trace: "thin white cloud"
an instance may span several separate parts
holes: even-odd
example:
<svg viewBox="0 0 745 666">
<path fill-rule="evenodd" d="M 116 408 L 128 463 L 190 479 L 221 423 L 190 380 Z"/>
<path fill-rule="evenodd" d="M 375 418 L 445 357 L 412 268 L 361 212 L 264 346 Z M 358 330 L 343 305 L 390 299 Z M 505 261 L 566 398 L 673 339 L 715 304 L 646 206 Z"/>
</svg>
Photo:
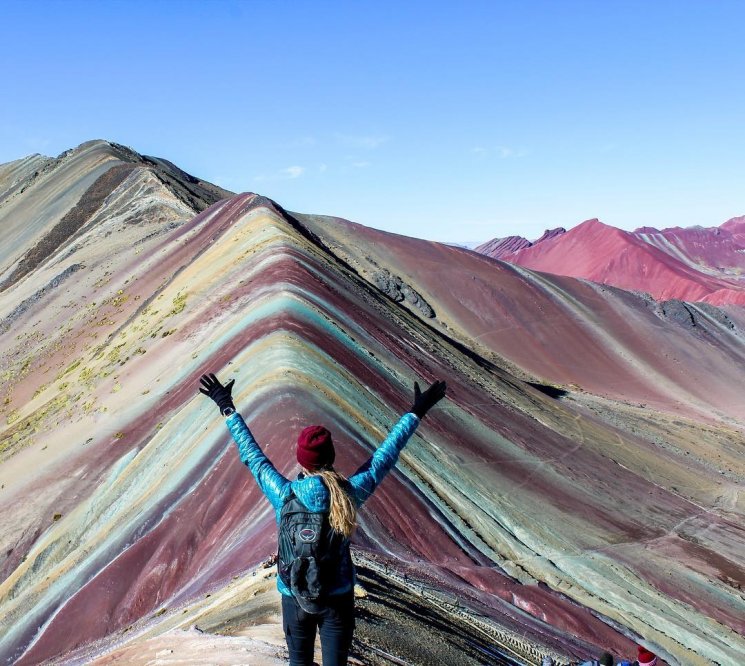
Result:
<svg viewBox="0 0 745 666">
<path fill-rule="evenodd" d="M 370 166 L 372 164 L 368 161 L 355 161 L 351 163 L 351 165 L 356 168 L 365 168 Z"/>
<path fill-rule="evenodd" d="M 500 159 L 521 158 L 529 154 L 525 148 L 517 148 L 501 145 L 493 147 L 476 146 L 470 149 L 471 154 L 482 156 L 495 156 Z"/>
<path fill-rule="evenodd" d="M 523 148 L 518 149 L 505 146 L 498 146 L 496 149 L 498 157 L 505 159 L 523 157 L 527 155 L 527 151 Z"/>
<path fill-rule="evenodd" d="M 301 177 L 307 172 L 307 168 L 299 165 L 293 165 L 268 174 L 263 173 L 253 176 L 252 180 L 257 183 L 264 182 L 275 182 L 279 180 L 295 179 Z"/>
<path fill-rule="evenodd" d="M 321 173 L 327 171 L 328 167 L 325 163 L 321 163 L 318 168 Z"/>
<path fill-rule="evenodd" d="M 280 172 L 284 177 L 292 179 L 300 177 L 306 171 L 305 167 L 294 165 L 281 170 Z"/>
</svg>

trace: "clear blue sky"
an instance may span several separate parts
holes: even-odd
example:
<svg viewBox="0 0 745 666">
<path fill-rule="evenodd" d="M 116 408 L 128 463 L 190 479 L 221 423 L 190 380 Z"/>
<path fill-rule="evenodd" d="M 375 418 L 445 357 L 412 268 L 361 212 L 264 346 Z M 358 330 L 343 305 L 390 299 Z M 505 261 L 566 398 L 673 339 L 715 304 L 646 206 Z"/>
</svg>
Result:
<svg viewBox="0 0 745 666">
<path fill-rule="evenodd" d="M 717 225 L 745 210 L 745 3 L 737 1 L 510 2 L 16 2 L 5 0 L 0 23 L 0 163 L 35 152 L 55 155 L 88 139 L 105 138 L 172 161 L 192 173 L 235 191 L 259 191 L 291 210 L 338 215 L 372 226 L 437 240 L 469 242 L 513 234 L 536 237 L 547 227 L 572 226 L 592 216 L 619 227 Z"/>
</svg>

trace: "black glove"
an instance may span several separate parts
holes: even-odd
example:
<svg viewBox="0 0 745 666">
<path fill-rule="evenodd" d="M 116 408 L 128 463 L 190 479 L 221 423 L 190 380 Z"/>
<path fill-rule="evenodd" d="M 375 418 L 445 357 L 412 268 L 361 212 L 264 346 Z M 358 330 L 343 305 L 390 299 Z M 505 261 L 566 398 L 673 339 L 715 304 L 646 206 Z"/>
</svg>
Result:
<svg viewBox="0 0 745 666">
<path fill-rule="evenodd" d="M 210 374 L 201 376 L 201 382 L 203 387 L 199 389 L 201 393 L 207 396 L 215 402 L 223 416 L 227 416 L 235 412 L 235 407 L 231 395 L 232 388 L 235 382 L 234 378 L 225 387 L 221 384 L 214 374 Z"/>
<path fill-rule="evenodd" d="M 415 396 L 413 405 L 410 411 L 422 419 L 431 408 L 445 396 L 446 390 L 446 382 L 437 380 L 425 391 L 422 393 L 417 382 L 414 385 Z"/>
</svg>

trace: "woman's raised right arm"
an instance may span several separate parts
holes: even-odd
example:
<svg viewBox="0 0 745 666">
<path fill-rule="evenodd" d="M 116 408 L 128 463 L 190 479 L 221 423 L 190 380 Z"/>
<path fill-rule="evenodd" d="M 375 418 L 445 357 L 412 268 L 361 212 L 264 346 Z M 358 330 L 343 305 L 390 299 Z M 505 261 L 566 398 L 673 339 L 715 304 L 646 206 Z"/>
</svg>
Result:
<svg viewBox="0 0 745 666">
<path fill-rule="evenodd" d="M 281 507 L 290 491 L 290 481 L 277 471 L 272 463 L 260 448 L 239 412 L 234 412 L 226 418 L 226 424 L 237 446 L 240 459 L 250 470 L 260 488 L 275 508 Z"/>
<path fill-rule="evenodd" d="M 202 387 L 198 390 L 216 403 L 222 415 L 226 417 L 226 423 L 231 434 L 237 445 L 241 462 L 248 466 L 256 481 L 262 491 L 276 509 L 280 507 L 290 492 L 290 482 L 282 475 L 276 469 L 261 449 L 240 414 L 236 412 L 231 393 L 234 384 L 234 380 L 223 386 L 213 373 L 201 376 Z"/>
</svg>

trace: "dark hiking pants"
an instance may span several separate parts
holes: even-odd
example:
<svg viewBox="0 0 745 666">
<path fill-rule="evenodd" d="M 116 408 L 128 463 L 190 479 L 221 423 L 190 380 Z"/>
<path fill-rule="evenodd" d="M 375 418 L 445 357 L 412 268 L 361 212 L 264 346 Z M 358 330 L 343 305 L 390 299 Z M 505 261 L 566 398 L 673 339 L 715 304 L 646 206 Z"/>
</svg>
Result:
<svg viewBox="0 0 745 666">
<path fill-rule="evenodd" d="M 323 666 L 346 666 L 348 654 L 352 641 L 355 622 L 354 617 L 354 597 L 351 593 L 331 596 L 325 609 L 320 614 L 309 614 L 302 610 L 292 596 L 282 595 L 283 626 L 289 651 L 290 666 L 312 666 L 316 631 L 320 630 Z"/>
</svg>

